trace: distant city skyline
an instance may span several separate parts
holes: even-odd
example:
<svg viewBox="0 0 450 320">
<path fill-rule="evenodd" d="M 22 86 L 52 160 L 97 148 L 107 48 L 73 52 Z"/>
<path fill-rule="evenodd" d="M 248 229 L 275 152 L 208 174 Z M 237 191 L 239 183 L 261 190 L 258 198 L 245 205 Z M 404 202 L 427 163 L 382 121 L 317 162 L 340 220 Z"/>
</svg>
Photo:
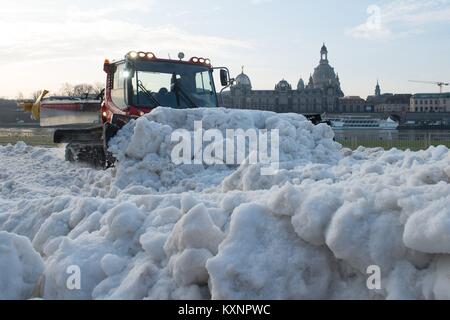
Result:
<svg viewBox="0 0 450 320">
<path fill-rule="evenodd" d="M 175 58 L 180 50 L 188 56 L 208 56 L 215 66 L 227 66 L 236 77 L 244 64 L 246 74 L 250 76 L 254 89 L 271 89 L 283 78 L 295 86 L 301 76 L 306 82 L 317 64 L 321 45 L 324 41 L 328 47 L 330 64 L 338 71 L 343 91 L 347 95 L 366 97 L 373 94 L 378 78 L 382 92 L 401 93 L 440 92 L 437 86 L 407 82 L 409 80 L 450 81 L 450 43 L 448 39 L 450 20 L 450 0 L 394 0 L 388 1 L 366 0 L 318 0 L 313 2 L 304 0 L 230 0 L 226 2 L 197 0 L 194 7 L 190 1 L 131 0 L 124 2 L 118 0 L 42 1 L 21 0 L 2 4 L 0 15 L 0 73 L 0 97 L 15 97 L 21 91 L 26 97 L 36 90 L 44 88 L 55 91 L 65 83 L 87 83 L 104 82 L 102 63 L 104 58 L 119 59 L 130 50 L 153 51 L 157 56 Z"/>
</svg>

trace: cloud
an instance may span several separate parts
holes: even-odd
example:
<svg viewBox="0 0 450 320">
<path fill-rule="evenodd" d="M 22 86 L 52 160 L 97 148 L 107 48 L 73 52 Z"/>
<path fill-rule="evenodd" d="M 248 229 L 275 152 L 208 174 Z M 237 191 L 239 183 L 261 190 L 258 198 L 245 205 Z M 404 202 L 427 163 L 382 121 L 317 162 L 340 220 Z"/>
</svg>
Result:
<svg viewBox="0 0 450 320">
<path fill-rule="evenodd" d="M 250 44 L 237 39 L 233 39 L 189 33 L 169 24 L 157 26 L 136 22 L 141 20 L 129 18 L 143 13 L 150 14 L 153 6 L 153 1 L 145 0 L 134 0 L 126 2 L 111 0 L 107 7 L 82 7 L 80 3 L 88 0 L 77 1 L 75 5 L 62 4 L 58 1 L 46 0 L 41 0 L 38 6 L 30 1 L 24 0 L 22 8 L 16 5 L 6 4 L 0 13 L 0 65 L 22 61 L 37 61 L 53 59 L 90 58 L 121 57 L 130 50 L 154 50 L 156 54 L 164 55 L 175 50 L 182 50 L 195 54 L 212 56 L 225 54 L 227 49 L 235 47 L 242 48 L 249 48 Z"/>
<path fill-rule="evenodd" d="M 173 58 L 180 51 L 184 51 L 187 57 L 194 56 L 210 57 L 215 64 L 228 60 L 235 55 L 236 50 L 252 48 L 252 43 L 238 39 L 202 34 L 202 30 L 208 31 L 208 28 L 199 28 L 199 32 L 190 32 L 172 23 L 176 19 L 159 16 L 162 8 L 156 6 L 156 0 L 108 0 L 107 6 L 96 0 L 41 0 L 37 2 L 33 0 L 23 0 L 14 2 L 10 1 L 3 3 L 0 12 L 0 72 L 7 75 L 0 82 L 0 95 L 13 97 L 19 90 L 25 93 L 31 92 L 42 86 L 50 90 L 56 90 L 64 82 L 88 82 L 101 81 L 104 76 L 101 67 L 104 58 L 121 59 L 129 50 L 138 50 L 153 51 L 157 56 L 166 58 L 170 52 Z"/>
<path fill-rule="evenodd" d="M 396 0 L 394 1 L 386 2 L 380 5 L 372 5 L 367 8 L 368 17 L 366 22 L 354 27 L 347 31 L 347 34 L 355 38 L 374 39 L 385 39 L 401 37 L 419 33 L 426 32 L 428 26 L 435 23 L 450 22 L 450 0 Z"/>
</svg>

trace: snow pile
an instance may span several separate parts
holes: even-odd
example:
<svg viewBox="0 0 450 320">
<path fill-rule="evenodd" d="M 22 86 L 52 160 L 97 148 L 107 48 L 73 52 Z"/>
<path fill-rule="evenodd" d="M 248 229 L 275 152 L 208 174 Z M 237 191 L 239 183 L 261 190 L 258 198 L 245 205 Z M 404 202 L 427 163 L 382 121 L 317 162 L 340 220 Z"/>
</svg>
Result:
<svg viewBox="0 0 450 320">
<path fill-rule="evenodd" d="M 238 166 L 225 165 L 226 152 L 235 152 L 235 150 L 226 150 L 220 160 L 223 165 L 191 164 L 174 165 L 171 155 L 173 148 L 179 141 L 171 141 L 172 133 L 176 130 L 186 130 L 194 141 L 195 122 L 201 122 L 203 132 L 210 129 L 216 129 L 220 131 L 225 140 L 213 142 L 226 146 L 226 129 L 240 129 L 244 130 L 253 129 L 258 132 L 264 130 L 279 130 L 279 158 L 283 168 L 291 168 L 308 163 L 336 163 L 341 157 L 339 151 L 341 146 L 333 140 L 334 134 L 330 127 L 323 125 L 315 126 L 300 114 L 286 114 L 282 115 L 271 112 L 223 109 L 181 109 L 157 108 L 149 114 L 138 119 L 125 126 L 111 142 L 110 149 L 120 162 L 117 172 L 115 185 L 123 192 L 136 193 L 136 185 L 140 186 L 138 192 L 142 193 L 143 188 L 148 188 L 147 193 L 162 192 L 180 192 L 188 190 L 201 191 L 208 187 L 218 185 L 224 178 L 232 173 Z M 259 178 L 260 164 L 242 165 L 238 171 L 239 177 L 230 178 L 226 184 L 228 189 L 239 187 L 234 180 L 239 179 L 243 181 L 258 179 L 264 179 L 267 188 L 276 177 Z M 201 156 L 203 151 L 210 142 L 203 142 L 202 146 L 193 146 L 193 155 Z M 142 137 L 153 137 L 147 140 Z"/>
<path fill-rule="evenodd" d="M 287 219 L 279 219 L 270 213 L 265 207 L 255 204 L 246 204 L 240 206 L 234 211 L 228 235 L 221 245 L 219 254 L 207 262 L 207 268 L 211 277 L 211 286 L 212 296 L 216 299 L 266 299 L 270 298 L 283 299 L 316 299 L 327 298 L 328 289 L 331 279 L 331 255 L 323 248 L 311 246 L 304 242 L 292 231 L 292 227 Z"/>
<path fill-rule="evenodd" d="M 7 245 L 0 250 L 0 265 L 13 265 L 7 278 L 0 275 L 0 286 L 15 286 L 10 295 L 17 298 L 31 298 L 33 290 L 36 296 L 51 299 L 444 299 L 450 298 L 450 185 L 450 151 L 442 145 L 418 152 L 360 148 L 354 151 L 342 150 L 332 139 L 332 133 L 327 126 L 311 126 L 302 116 L 273 114 L 268 112 L 219 110 L 174 110 L 159 108 L 153 113 L 126 126 L 114 140 L 112 150 L 119 160 L 117 167 L 104 172 L 64 163 L 58 149 L 33 148 L 23 145 L 0 147 L 0 194 L 0 229 L 11 233 L 0 233 Z M 176 128 L 184 128 L 193 134 L 193 120 L 203 120 L 203 128 L 280 129 L 280 169 L 274 176 L 261 176 L 258 165 L 173 165 L 170 159 L 171 147 L 170 134 Z M 381 271 L 381 289 L 367 288 L 368 268 L 376 265 Z M 68 270 L 74 266 L 80 269 L 80 289 L 67 287 Z M 12 183 L 14 175 L 19 183 Z M 14 234 L 26 236 L 28 241 Z"/>
<path fill-rule="evenodd" d="M 37 287 L 40 278 L 44 269 L 44 264 L 41 257 L 33 248 L 28 238 L 5 232 L 0 230 L 0 299 L 8 299 L 13 300 L 31 298 L 33 293 Z"/>
<path fill-rule="evenodd" d="M 44 148 L 27 146 L 24 142 L 19 142 L 15 145 L 0 146 L 1 161 L 0 184 L 0 197 L 7 199 L 30 199 L 53 196 L 57 196 L 62 194 L 81 195 L 98 195 L 105 196 L 107 188 L 111 182 L 109 174 L 81 165 L 74 165 L 64 161 L 64 148 L 51 150 Z"/>
</svg>

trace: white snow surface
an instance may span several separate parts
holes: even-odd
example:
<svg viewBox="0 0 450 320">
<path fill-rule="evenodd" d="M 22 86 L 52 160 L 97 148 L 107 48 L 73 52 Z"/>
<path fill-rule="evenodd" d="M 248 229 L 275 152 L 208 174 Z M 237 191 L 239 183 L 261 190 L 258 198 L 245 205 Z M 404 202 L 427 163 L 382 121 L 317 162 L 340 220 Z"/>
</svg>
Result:
<svg viewBox="0 0 450 320">
<path fill-rule="evenodd" d="M 332 129 L 325 125 L 314 126 L 301 115 L 253 111 L 216 109 L 179 110 L 159 108 L 124 127 L 113 140 L 110 149 L 118 159 L 116 167 L 105 171 L 93 169 L 85 165 L 64 162 L 62 148 L 31 147 L 21 143 L 0 147 L 0 299 L 397 299 L 450 299 L 450 151 L 441 145 L 419 152 L 361 148 L 351 151 L 334 142 Z M 170 158 L 171 147 L 170 134 L 180 127 L 192 132 L 194 120 L 202 120 L 204 129 L 280 129 L 280 169 L 274 176 L 260 176 L 260 165 L 174 165 Z M 367 268 L 375 264 L 381 268 L 381 289 L 369 290 Z M 74 289 L 66 284 L 73 265 L 80 269 L 80 289 Z"/>
</svg>

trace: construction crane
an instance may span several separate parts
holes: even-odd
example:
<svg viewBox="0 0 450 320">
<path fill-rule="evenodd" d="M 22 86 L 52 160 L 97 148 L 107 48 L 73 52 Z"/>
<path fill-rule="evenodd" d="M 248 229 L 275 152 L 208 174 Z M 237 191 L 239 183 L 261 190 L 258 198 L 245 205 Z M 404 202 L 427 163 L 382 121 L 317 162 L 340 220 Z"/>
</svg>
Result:
<svg viewBox="0 0 450 320">
<path fill-rule="evenodd" d="M 408 82 L 420 83 L 429 84 L 433 84 L 439 86 L 440 90 L 441 95 L 442 94 L 444 85 L 445 86 L 449 86 L 450 84 L 450 83 L 442 82 L 426 81 L 421 81 L 411 80 Z"/>
</svg>

